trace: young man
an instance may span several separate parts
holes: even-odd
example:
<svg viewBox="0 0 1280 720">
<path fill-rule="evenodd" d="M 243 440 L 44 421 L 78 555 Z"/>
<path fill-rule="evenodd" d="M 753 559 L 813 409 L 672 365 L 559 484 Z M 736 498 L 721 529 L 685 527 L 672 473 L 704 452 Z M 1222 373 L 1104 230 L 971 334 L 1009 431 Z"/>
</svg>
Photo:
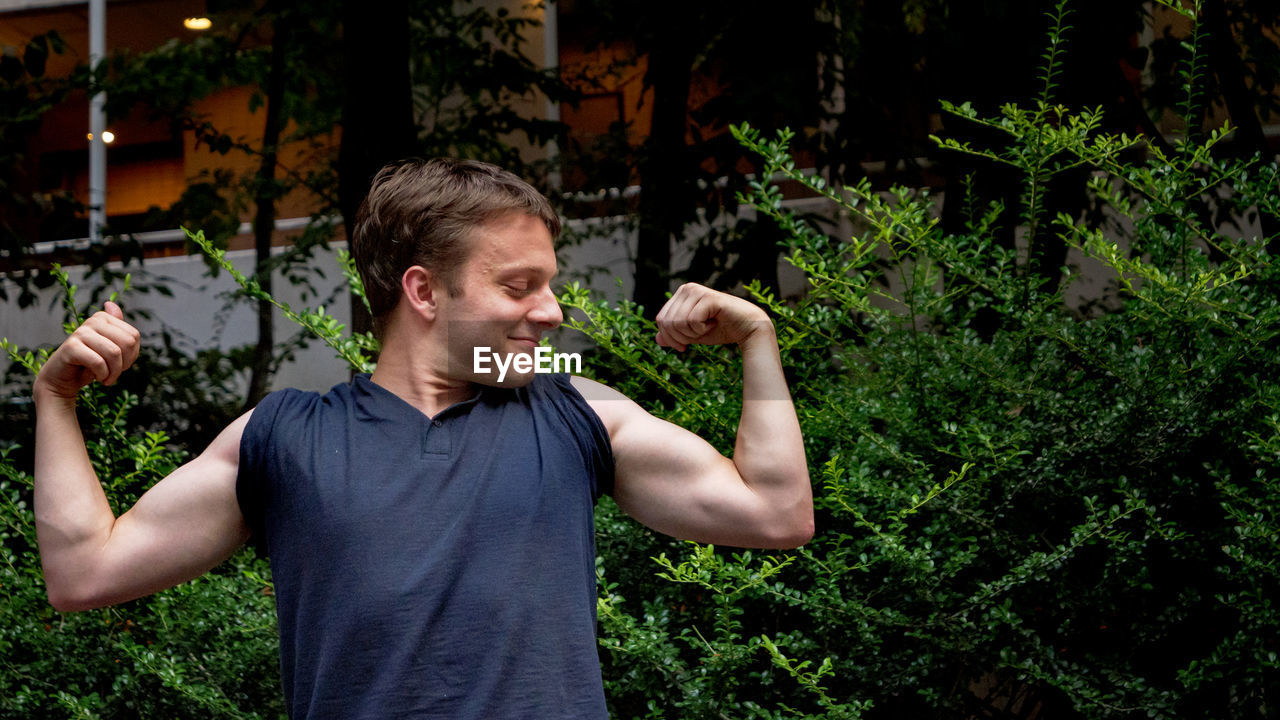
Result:
<svg viewBox="0 0 1280 720">
<path fill-rule="evenodd" d="M 49 358 L 33 385 L 37 411 L 35 513 L 50 602 L 61 611 L 89 609 L 155 592 L 205 573 L 251 538 L 268 550 L 275 583 L 285 695 L 293 718 L 598 718 L 606 716 L 595 638 L 593 505 L 606 492 L 639 522 L 676 537 L 736 546 L 783 548 L 804 544 L 812 535 L 812 501 L 801 435 L 785 382 L 772 325 L 763 311 L 747 301 L 692 284 L 681 287 L 657 316 L 657 343 L 680 350 L 692 344 L 739 344 L 744 359 L 744 400 L 733 461 L 682 428 L 655 418 L 620 393 L 584 378 L 509 371 L 502 380 L 475 364 L 476 347 L 509 357 L 530 356 L 543 333 L 560 325 L 562 314 L 550 285 L 557 268 L 552 245 L 561 223 L 543 196 L 508 172 L 480 162 L 436 160 L 398 163 L 379 173 L 357 219 L 352 249 L 369 297 L 382 349 L 375 372 L 321 394 L 279 391 L 225 429 L 205 452 L 156 484 L 127 512 L 115 519 L 91 467 L 74 411 L 77 390 L 94 381 L 113 384 L 138 356 L 139 335 L 113 303 L 89 319 Z"/>
</svg>

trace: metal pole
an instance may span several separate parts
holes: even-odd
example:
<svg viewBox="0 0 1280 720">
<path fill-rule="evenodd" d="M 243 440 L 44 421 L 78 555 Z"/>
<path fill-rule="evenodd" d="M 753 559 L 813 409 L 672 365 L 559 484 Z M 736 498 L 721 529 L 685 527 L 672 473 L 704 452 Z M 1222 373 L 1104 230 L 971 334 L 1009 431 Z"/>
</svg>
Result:
<svg viewBox="0 0 1280 720">
<path fill-rule="evenodd" d="M 106 97 L 104 92 L 99 91 L 90 98 L 89 125 L 91 137 L 89 148 L 89 174 L 88 213 L 90 242 L 96 243 L 101 241 L 101 229 L 106 223 L 106 145 L 102 137 L 106 129 L 105 106 Z M 105 54 L 106 0 L 89 0 L 89 63 L 91 70 L 96 70 Z"/>
</svg>

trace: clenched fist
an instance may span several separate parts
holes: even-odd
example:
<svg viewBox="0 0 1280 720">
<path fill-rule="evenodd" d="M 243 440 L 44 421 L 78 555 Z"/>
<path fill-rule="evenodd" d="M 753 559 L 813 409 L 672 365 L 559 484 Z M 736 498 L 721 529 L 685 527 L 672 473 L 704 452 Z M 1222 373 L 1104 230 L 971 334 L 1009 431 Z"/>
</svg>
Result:
<svg viewBox="0 0 1280 720">
<path fill-rule="evenodd" d="M 657 344 L 683 351 L 691 344 L 717 345 L 734 343 L 741 344 L 762 329 L 773 330 L 768 316 L 761 308 L 746 300 L 693 283 L 687 283 L 678 288 L 656 316 L 658 331 L 656 338 Z"/>
<path fill-rule="evenodd" d="M 74 399 L 80 389 L 96 380 L 106 385 L 113 385 L 123 372 L 137 359 L 140 346 L 140 332 L 123 319 L 123 312 L 114 302 L 106 302 L 103 311 L 99 311 L 85 321 L 59 346 L 42 367 L 34 383 L 34 395 L 45 394 L 64 399 Z"/>
</svg>

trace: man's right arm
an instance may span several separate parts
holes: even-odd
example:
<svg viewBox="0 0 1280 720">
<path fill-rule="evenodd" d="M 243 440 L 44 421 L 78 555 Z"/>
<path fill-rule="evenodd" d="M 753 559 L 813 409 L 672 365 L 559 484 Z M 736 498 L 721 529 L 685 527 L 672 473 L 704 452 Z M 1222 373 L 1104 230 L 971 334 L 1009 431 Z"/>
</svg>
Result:
<svg viewBox="0 0 1280 720">
<path fill-rule="evenodd" d="M 149 489 L 129 511 L 115 518 L 91 464 L 75 414 L 75 390 L 95 380 L 111 385 L 137 356 L 137 335 L 113 304 L 106 312 L 96 314 L 72 335 L 45 364 L 33 388 L 37 416 L 36 429 L 34 503 L 38 541 L 50 603 L 60 611 L 84 610 L 137 598 L 194 578 L 222 562 L 249 537 L 249 532 L 235 495 L 240 438 L 251 414 L 245 414 L 226 428 L 204 452 Z"/>
</svg>

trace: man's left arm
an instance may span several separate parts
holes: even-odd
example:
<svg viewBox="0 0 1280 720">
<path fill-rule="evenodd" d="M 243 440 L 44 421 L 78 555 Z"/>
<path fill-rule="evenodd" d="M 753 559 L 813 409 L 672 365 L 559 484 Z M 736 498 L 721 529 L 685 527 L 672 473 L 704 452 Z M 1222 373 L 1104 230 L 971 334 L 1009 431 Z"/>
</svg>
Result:
<svg viewBox="0 0 1280 720">
<path fill-rule="evenodd" d="M 653 416 L 621 393 L 598 383 L 575 376 L 572 381 L 602 419 L 609 433 L 615 461 L 614 499 L 623 510 L 651 528 L 679 538 L 740 547 L 790 548 L 806 543 L 813 534 L 812 496 L 801 432 L 782 369 L 774 328 L 766 313 L 748 301 L 695 284 L 685 284 L 672 297 L 657 316 L 658 344 L 684 351 L 691 344 L 738 344 L 743 355 L 743 406 L 732 460 L 724 457 L 707 442 L 691 432 Z"/>
</svg>

